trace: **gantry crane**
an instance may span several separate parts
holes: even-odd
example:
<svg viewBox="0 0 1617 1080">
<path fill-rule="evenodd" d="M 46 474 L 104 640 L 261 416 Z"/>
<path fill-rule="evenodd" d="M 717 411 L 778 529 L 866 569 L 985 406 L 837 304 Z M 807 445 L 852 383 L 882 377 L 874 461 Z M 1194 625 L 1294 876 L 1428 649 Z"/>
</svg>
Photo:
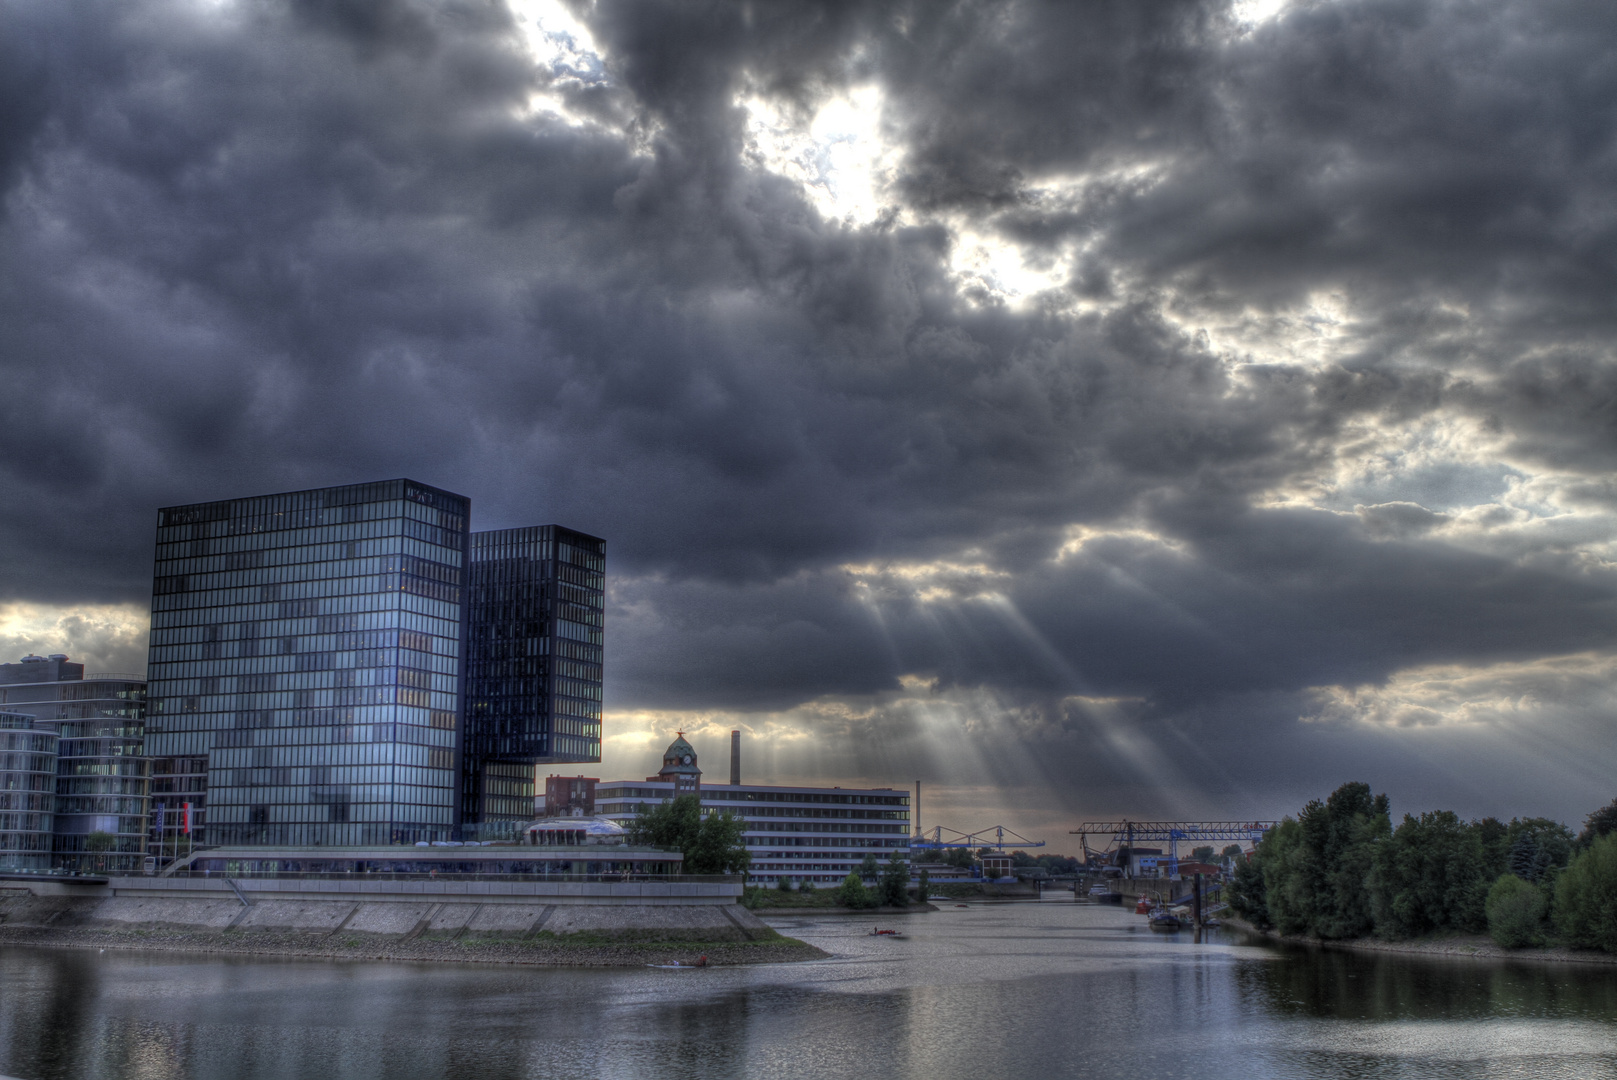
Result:
<svg viewBox="0 0 1617 1080">
<path fill-rule="evenodd" d="M 1072 834 L 1080 836 L 1086 863 L 1090 850 L 1087 844 L 1087 835 L 1107 836 L 1111 838 L 1106 851 L 1113 845 L 1124 844 L 1132 848 L 1137 841 L 1167 841 L 1169 845 L 1169 877 L 1178 877 L 1177 843 L 1181 840 L 1214 841 L 1245 841 L 1255 845 L 1278 822 L 1270 821 L 1124 821 L 1085 821 Z"/>
</svg>

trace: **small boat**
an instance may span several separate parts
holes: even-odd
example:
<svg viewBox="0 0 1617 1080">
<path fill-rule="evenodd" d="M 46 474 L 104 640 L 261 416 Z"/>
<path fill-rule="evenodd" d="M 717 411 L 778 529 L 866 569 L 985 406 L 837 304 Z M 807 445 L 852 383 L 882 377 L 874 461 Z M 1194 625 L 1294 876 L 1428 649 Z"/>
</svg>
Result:
<svg viewBox="0 0 1617 1080">
<path fill-rule="evenodd" d="M 1150 900 L 1146 897 L 1141 897 L 1136 906 L 1135 910 L 1135 914 L 1144 915 L 1148 915 L 1153 911 L 1153 906 Z"/>
<path fill-rule="evenodd" d="M 958 908 L 966 908 L 970 906 L 968 904 L 960 903 L 953 905 Z"/>
<path fill-rule="evenodd" d="M 667 964 L 647 964 L 647 968 L 675 970 L 692 970 L 709 966 L 705 954 L 695 961 L 688 963 L 677 961 Z"/>
<path fill-rule="evenodd" d="M 902 932 L 891 929 L 884 929 L 874 928 L 868 936 L 873 936 L 880 937 L 884 936 L 893 937 L 903 937 Z"/>
<path fill-rule="evenodd" d="M 1149 921 L 1150 930 L 1169 932 L 1175 932 L 1182 928 L 1183 924 L 1178 917 L 1165 910 L 1158 909 L 1151 914 Z"/>
</svg>

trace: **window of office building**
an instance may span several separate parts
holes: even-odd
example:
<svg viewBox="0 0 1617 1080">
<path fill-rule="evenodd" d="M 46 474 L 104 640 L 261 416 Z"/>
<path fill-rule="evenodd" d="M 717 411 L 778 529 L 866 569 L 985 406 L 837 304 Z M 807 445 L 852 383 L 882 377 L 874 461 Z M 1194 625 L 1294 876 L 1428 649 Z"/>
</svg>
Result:
<svg viewBox="0 0 1617 1080">
<path fill-rule="evenodd" d="M 406 480 L 383 482 L 168 508 L 159 512 L 148 689 L 147 753 L 160 759 L 156 775 L 165 778 L 165 804 L 190 802 L 203 831 L 192 840 L 214 844 L 375 844 L 451 838 L 459 767 L 460 667 L 464 637 L 469 503 L 464 497 Z"/>
</svg>

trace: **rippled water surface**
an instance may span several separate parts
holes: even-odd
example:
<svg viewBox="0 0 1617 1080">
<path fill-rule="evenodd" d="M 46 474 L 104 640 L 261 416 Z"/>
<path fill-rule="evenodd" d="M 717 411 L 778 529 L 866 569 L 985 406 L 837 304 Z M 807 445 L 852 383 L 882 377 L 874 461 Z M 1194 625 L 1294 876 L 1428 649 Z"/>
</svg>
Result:
<svg viewBox="0 0 1617 1080">
<path fill-rule="evenodd" d="M 729 1077 L 990 1078 L 1042 1075 L 1151 1080 L 1155 1078 L 1617 1078 L 1617 967 L 1508 964 L 1276 949 L 1148 932 L 1128 911 L 1047 900 L 1042 903 L 980 905 L 900 918 L 904 939 L 871 938 L 862 919 L 774 918 L 781 931 L 822 946 L 833 959 L 803 964 L 683 971 L 249 960 L 70 950 L 0 949 L 0 1072 L 23 1080 L 352 1078 L 490 1080 L 550 1077 Z"/>
</svg>

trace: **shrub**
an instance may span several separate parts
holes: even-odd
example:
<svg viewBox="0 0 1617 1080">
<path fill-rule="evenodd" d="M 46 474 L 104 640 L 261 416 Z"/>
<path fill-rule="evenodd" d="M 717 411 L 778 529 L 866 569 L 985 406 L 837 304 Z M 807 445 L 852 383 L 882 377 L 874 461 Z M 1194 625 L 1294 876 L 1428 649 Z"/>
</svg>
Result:
<svg viewBox="0 0 1617 1080">
<path fill-rule="evenodd" d="M 877 898 L 861 881 L 858 872 L 850 872 L 838 888 L 838 902 L 845 907 L 859 909 L 877 906 Z"/>
<path fill-rule="evenodd" d="M 1617 952 L 1617 832 L 1593 840 L 1588 847 L 1577 855 L 1555 881 L 1555 927 L 1566 943 L 1575 947 Z"/>
<path fill-rule="evenodd" d="M 1495 943 L 1505 948 L 1519 948 L 1542 944 L 1545 920 L 1548 910 L 1548 900 L 1543 890 L 1513 874 L 1507 873 L 1500 876 L 1489 891 L 1485 904 L 1488 933 Z"/>
<path fill-rule="evenodd" d="M 792 885 L 789 878 L 783 876 L 778 879 L 776 887 L 779 892 L 788 893 L 792 891 Z"/>
<path fill-rule="evenodd" d="M 811 880 L 805 879 L 798 886 L 799 893 L 804 894 L 811 894 L 815 892 L 816 888 Z"/>
</svg>

